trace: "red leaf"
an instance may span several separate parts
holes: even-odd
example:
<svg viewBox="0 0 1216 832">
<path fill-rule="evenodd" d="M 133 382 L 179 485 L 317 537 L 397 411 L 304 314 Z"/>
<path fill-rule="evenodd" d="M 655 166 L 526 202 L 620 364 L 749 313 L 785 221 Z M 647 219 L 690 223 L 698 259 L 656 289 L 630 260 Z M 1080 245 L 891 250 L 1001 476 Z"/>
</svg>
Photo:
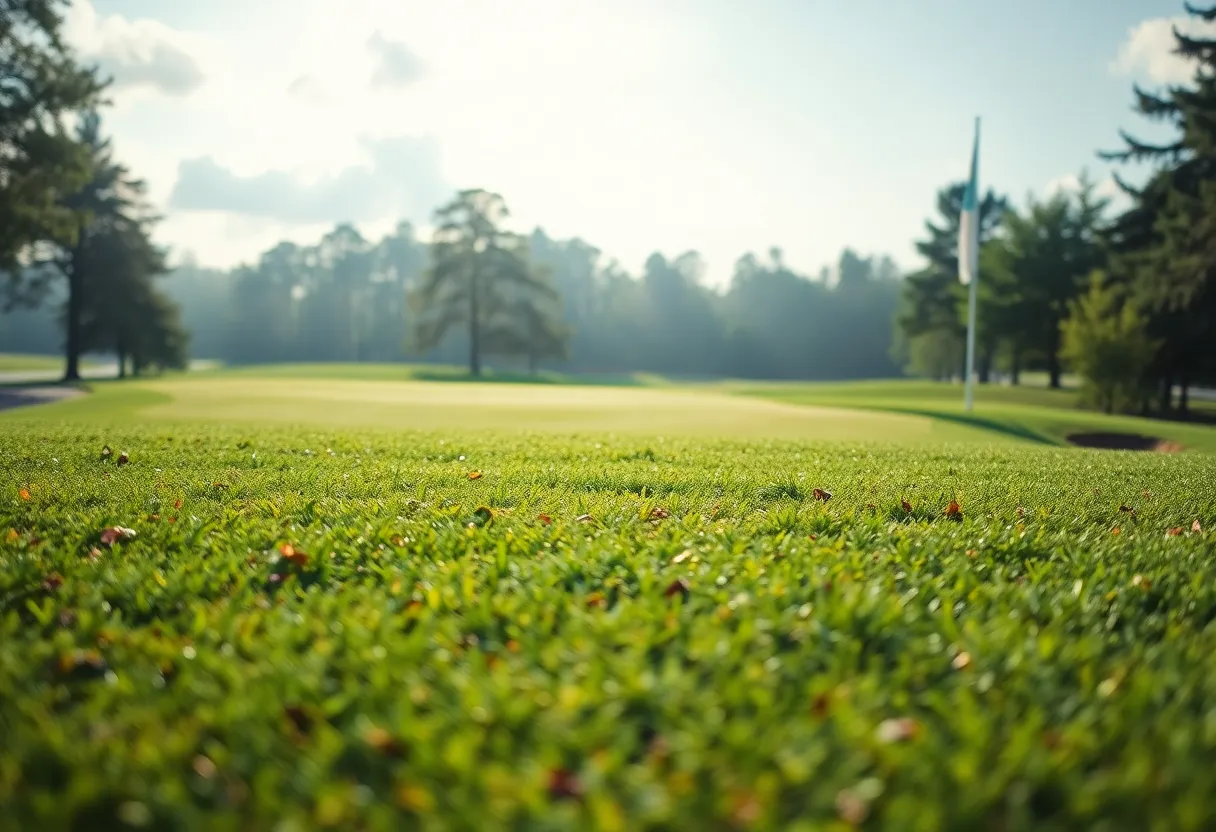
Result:
<svg viewBox="0 0 1216 832">
<path fill-rule="evenodd" d="M 551 516 L 541 513 L 538 518 L 541 523 L 546 526 L 551 524 L 552 520 Z"/>
<path fill-rule="evenodd" d="M 31 494 L 28 488 L 22 487 L 19 491 L 19 496 L 21 500 L 25 501 L 29 501 L 31 498 Z"/>
<path fill-rule="evenodd" d="M 951 500 L 946 509 L 945 510 L 945 514 L 948 518 L 955 519 L 961 518 L 962 512 L 960 505 L 956 500 Z"/>
<path fill-rule="evenodd" d="M 812 495 L 814 499 L 826 502 L 831 499 L 832 495 L 828 492 L 821 488 L 815 487 L 812 492 Z"/>
<path fill-rule="evenodd" d="M 689 596 L 690 588 L 689 582 L 682 578 L 676 578 L 664 591 L 664 596 L 669 599 L 678 594 L 685 598 Z"/>
<path fill-rule="evenodd" d="M 283 543 L 280 547 L 280 551 L 282 559 L 293 565 L 304 566 L 308 564 L 310 560 L 309 555 L 304 552 L 297 550 L 289 543 Z"/>
<path fill-rule="evenodd" d="M 129 457 L 128 453 L 124 451 L 117 457 L 116 464 L 120 466 L 126 465 L 129 461 Z"/>
<path fill-rule="evenodd" d="M 1182 533 L 1182 529 L 1179 527 L 1175 527 L 1167 530 L 1167 536 L 1177 536 Z"/>
<path fill-rule="evenodd" d="M 552 771 L 549 776 L 548 791 L 549 796 L 554 799 L 561 799 L 578 798 L 582 792 L 582 786 L 577 777 L 571 772 L 563 768 Z"/>
<path fill-rule="evenodd" d="M 181 500 L 180 498 L 175 501 L 173 505 L 174 509 L 179 509 L 181 508 L 183 503 L 182 498 Z"/>
<path fill-rule="evenodd" d="M 669 518 L 670 513 L 667 509 L 660 507 L 653 507 L 648 514 L 648 519 L 657 520 Z"/>
<path fill-rule="evenodd" d="M 469 480 L 480 480 L 483 476 L 482 472 L 475 470 L 469 472 L 467 476 Z"/>
<path fill-rule="evenodd" d="M 906 514 L 910 514 L 912 511 L 912 506 L 909 501 L 905 499 L 901 499 L 901 508 Z"/>
</svg>

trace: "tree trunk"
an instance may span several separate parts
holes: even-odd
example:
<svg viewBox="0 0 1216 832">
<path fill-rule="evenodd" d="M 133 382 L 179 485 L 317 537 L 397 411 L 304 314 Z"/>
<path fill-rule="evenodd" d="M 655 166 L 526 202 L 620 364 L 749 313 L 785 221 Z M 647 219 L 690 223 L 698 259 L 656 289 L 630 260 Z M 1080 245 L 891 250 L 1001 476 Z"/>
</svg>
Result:
<svg viewBox="0 0 1216 832">
<path fill-rule="evenodd" d="M 537 372 L 537 358 L 534 352 L 529 352 L 528 357 L 528 367 L 530 375 L 535 375 Z"/>
<path fill-rule="evenodd" d="M 1179 413 L 1185 416 L 1189 414 L 1189 380 L 1184 372 L 1180 379 L 1179 384 L 1180 388 L 1179 403 Z"/>
<path fill-rule="evenodd" d="M 1010 378 L 1012 387 L 1020 384 L 1021 354 L 1020 349 L 1015 347 L 1012 352 L 1011 363 Z"/>
<path fill-rule="evenodd" d="M 977 370 L 978 382 L 985 385 L 991 381 L 992 357 L 993 351 L 990 349 L 985 349 L 980 352 Z"/>
<path fill-rule="evenodd" d="M 117 352 L 118 370 L 118 379 L 125 379 L 127 375 L 127 357 L 125 352 L 121 346 L 120 346 Z"/>
<path fill-rule="evenodd" d="M 481 372 L 480 339 L 480 324 L 478 316 L 478 302 L 476 280 L 475 276 L 470 289 L 470 295 L 469 299 L 470 307 L 469 371 L 472 376 L 480 376 Z"/>
<path fill-rule="evenodd" d="M 1162 380 L 1159 408 L 1162 414 L 1167 414 L 1171 412 L 1172 408 L 1172 397 L 1173 379 L 1171 374 L 1167 373 Z"/>
<path fill-rule="evenodd" d="M 1060 389 L 1062 371 L 1057 353 L 1054 350 L 1049 353 L 1048 360 L 1049 384 L 1051 389 Z"/>
<path fill-rule="evenodd" d="M 83 308 L 83 291 L 81 276 L 77 264 L 80 250 L 78 246 L 73 252 L 68 277 L 68 293 L 66 322 L 66 364 L 64 376 L 64 382 L 78 381 L 80 379 L 79 366 L 81 347 L 81 320 Z"/>
</svg>

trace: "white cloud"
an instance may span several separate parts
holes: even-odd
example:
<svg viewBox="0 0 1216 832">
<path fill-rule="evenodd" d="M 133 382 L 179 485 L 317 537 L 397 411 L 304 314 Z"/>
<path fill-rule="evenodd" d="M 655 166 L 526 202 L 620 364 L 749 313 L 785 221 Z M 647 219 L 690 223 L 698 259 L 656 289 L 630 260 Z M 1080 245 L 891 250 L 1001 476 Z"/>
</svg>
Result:
<svg viewBox="0 0 1216 832">
<path fill-rule="evenodd" d="M 1117 55 L 1111 65 L 1111 70 L 1118 74 L 1138 77 L 1160 84 L 1187 84 L 1193 79 L 1195 68 L 1194 64 L 1173 53 L 1176 41 L 1172 30 L 1176 27 L 1182 34 L 1216 36 L 1216 25 L 1187 16 L 1147 19 L 1130 28 L 1127 39 L 1119 48 Z"/>
<path fill-rule="evenodd" d="M 156 21 L 147 19 L 131 20 L 117 14 L 100 17 L 89 0 L 77 0 L 69 7 L 64 24 L 65 37 L 86 62 L 95 63 L 104 75 L 112 79 L 115 90 L 145 88 L 173 96 L 187 95 L 200 88 L 206 77 L 196 53 L 196 45 L 181 33 Z"/>
<path fill-rule="evenodd" d="M 425 71 L 425 66 L 416 53 L 404 42 L 384 37 L 380 31 L 376 31 L 368 40 L 368 47 L 376 57 L 377 64 L 372 80 L 373 86 L 383 88 L 402 88 L 412 85 L 421 79 Z"/>
</svg>

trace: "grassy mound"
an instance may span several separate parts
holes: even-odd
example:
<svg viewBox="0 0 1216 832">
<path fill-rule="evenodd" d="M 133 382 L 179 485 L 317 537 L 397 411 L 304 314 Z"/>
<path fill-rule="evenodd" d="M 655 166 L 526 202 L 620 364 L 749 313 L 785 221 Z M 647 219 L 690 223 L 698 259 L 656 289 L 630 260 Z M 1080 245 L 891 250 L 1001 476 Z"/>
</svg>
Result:
<svg viewBox="0 0 1216 832">
<path fill-rule="evenodd" d="M 1216 822 L 1216 558 L 1216 471 L 1209 456 L 970 446 L 913 449 L 869 444 L 539 436 L 487 432 L 403 433 L 196 425 L 180 418 L 173 424 L 112 428 L 9 420 L 0 435 L 5 471 L 0 520 L 0 826 L 107 828 L 443 828 L 803 828 L 871 824 L 894 828 L 1211 828 Z"/>
</svg>

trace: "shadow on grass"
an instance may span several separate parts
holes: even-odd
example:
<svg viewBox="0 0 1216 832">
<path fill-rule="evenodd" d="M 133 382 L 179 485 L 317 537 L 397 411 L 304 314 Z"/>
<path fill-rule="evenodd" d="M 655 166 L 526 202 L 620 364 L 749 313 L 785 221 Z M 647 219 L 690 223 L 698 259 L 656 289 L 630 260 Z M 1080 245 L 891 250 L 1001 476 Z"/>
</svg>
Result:
<svg viewBox="0 0 1216 832">
<path fill-rule="evenodd" d="M 919 416 L 946 421 L 965 426 L 978 428 L 1039 444 L 1060 447 L 1062 443 L 1047 435 L 1034 430 L 1024 425 L 971 415 L 925 409 L 897 407 L 877 408 L 888 412 Z"/>
</svg>

